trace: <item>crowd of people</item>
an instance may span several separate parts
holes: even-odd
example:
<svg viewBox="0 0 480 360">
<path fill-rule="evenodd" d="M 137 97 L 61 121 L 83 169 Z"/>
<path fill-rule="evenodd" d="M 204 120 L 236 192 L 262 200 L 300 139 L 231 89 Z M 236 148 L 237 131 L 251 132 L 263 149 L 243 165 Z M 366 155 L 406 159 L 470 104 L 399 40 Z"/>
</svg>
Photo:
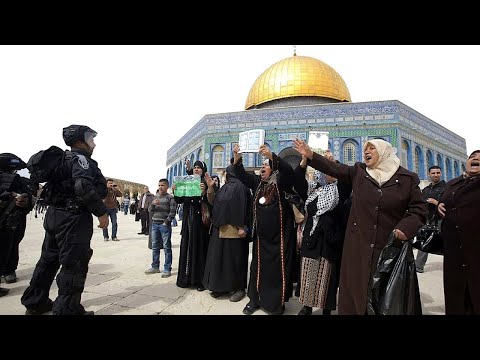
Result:
<svg viewBox="0 0 480 360">
<path fill-rule="evenodd" d="M 335 160 L 331 152 L 317 153 L 303 140 L 293 140 L 293 147 L 301 156 L 301 161 L 293 167 L 263 144 L 258 151 L 265 159 L 258 175 L 245 171 L 238 145 L 233 146 L 231 164 L 226 168 L 224 185 L 218 176 L 210 176 L 205 162 L 198 160 L 192 165 L 186 161 L 186 172 L 199 180 L 197 195 L 180 196 L 166 178 L 161 178 L 155 195 L 146 186 L 139 197 L 124 196 L 112 179 L 105 179 L 92 156 L 97 133 L 85 125 L 71 125 L 63 129 L 64 141 L 70 148 L 54 178 L 46 183 L 42 195 L 38 196 L 38 184 L 15 173 L 27 165 L 14 154 L 0 153 L 0 270 L 5 282 L 15 282 L 19 256 L 19 245 L 25 233 L 27 214 L 35 207 L 35 216 L 45 208 L 44 224 L 45 234 L 41 254 L 30 281 L 21 298 L 27 314 L 36 315 L 51 311 L 59 315 L 91 315 L 80 303 L 93 250 L 90 245 L 94 227 L 92 215 L 96 216 L 105 241 L 110 240 L 108 226 L 111 222 L 111 240 L 118 241 L 117 211 L 137 214 L 141 225 L 139 235 L 148 235 L 153 260 L 145 275 L 160 274 L 165 278 L 172 276 L 173 259 L 171 237 L 178 212 L 181 223 L 179 257 L 176 283 L 178 287 L 209 291 L 213 299 L 228 296 L 233 303 L 249 297 L 243 313 L 249 316 L 260 308 L 269 314 L 281 315 L 295 292 L 302 307 L 298 315 L 310 315 L 316 307 L 326 316 L 338 308 L 338 315 L 367 315 L 369 293 L 379 257 L 391 233 L 400 242 L 412 240 L 421 227 L 434 221 L 441 224 L 441 234 L 444 244 L 444 285 L 446 314 L 480 314 L 480 267 L 475 257 L 480 254 L 480 246 L 474 234 L 474 220 L 480 205 L 480 150 L 474 151 L 467 159 L 465 173 L 447 183 L 441 180 L 441 167 L 436 165 L 428 169 L 431 182 L 422 192 L 418 175 L 402 167 L 392 145 L 383 139 L 370 139 L 363 144 L 363 161 L 350 166 Z M 423 273 L 428 254 L 418 251 L 415 270 Z M 56 276 L 58 295 L 54 301 L 49 298 L 50 287 Z M 160 249 L 164 249 L 163 270 L 161 266 Z M 0 288 L 0 296 L 8 295 L 8 289 Z M 307 165 L 314 169 L 310 177 L 307 172 Z M 248 264 L 251 243 L 252 259 Z"/>
</svg>

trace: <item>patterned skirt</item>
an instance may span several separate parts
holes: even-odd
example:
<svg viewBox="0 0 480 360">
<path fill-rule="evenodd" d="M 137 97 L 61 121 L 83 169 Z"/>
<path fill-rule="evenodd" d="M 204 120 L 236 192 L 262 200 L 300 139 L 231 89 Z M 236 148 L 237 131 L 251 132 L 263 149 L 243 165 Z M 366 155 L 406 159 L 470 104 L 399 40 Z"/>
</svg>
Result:
<svg viewBox="0 0 480 360">
<path fill-rule="evenodd" d="M 314 259 L 302 257 L 301 267 L 300 290 L 299 301 L 302 305 L 311 307 L 324 308 L 326 307 L 327 297 L 332 269 L 332 263 L 328 260 L 324 258 Z"/>
</svg>

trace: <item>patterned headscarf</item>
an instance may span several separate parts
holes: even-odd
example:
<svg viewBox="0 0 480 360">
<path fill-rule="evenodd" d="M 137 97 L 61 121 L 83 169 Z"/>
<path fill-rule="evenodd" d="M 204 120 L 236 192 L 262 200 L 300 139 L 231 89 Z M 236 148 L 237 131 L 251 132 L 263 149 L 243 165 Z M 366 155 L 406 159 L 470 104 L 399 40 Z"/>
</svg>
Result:
<svg viewBox="0 0 480 360">
<path fill-rule="evenodd" d="M 395 173 L 398 169 L 400 164 L 400 159 L 396 155 L 394 149 L 390 143 L 382 139 L 374 139 L 366 141 L 363 147 L 363 151 L 364 153 L 369 144 L 374 145 L 379 155 L 379 159 L 372 169 L 367 167 L 366 171 L 381 186 L 387 182 Z"/>
<path fill-rule="evenodd" d="M 308 188 L 307 193 L 308 197 L 305 203 L 305 210 L 307 213 L 307 207 L 309 203 L 317 199 L 317 211 L 313 216 L 313 224 L 309 235 L 313 234 L 318 223 L 320 216 L 325 213 L 334 209 L 339 204 L 339 195 L 337 185 L 337 180 L 333 183 L 328 184 L 325 174 L 317 170 L 314 173 L 314 178 L 315 180 L 308 183 Z M 305 225 L 305 221 L 302 226 L 302 232 Z"/>
</svg>

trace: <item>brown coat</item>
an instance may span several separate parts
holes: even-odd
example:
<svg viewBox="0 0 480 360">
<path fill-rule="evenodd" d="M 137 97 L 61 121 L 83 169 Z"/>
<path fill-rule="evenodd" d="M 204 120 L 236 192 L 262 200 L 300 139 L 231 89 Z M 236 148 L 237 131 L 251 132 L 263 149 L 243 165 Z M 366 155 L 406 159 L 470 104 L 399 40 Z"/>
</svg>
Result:
<svg viewBox="0 0 480 360">
<path fill-rule="evenodd" d="M 466 310 L 473 311 L 475 315 L 480 315 L 480 237 L 478 233 L 478 216 L 480 212 L 480 176 L 473 178 L 464 179 L 460 176 L 448 182 L 440 201 L 444 203 L 446 208 L 446 215 L 441 225 L 441 234 L 445 243 L 444 256 L 444 285 L 446 315 L 466 314 Z M 471 303 L 474 309 L 465 309 L 466 292 L 468 287 Z"/>
<path fill-rule="evenodd" d="M 362 315 L 366 314 L 369 287 L 372 276 L 375 271 L 381 250 L 386 246 L 389 234 L 396 228 L 402 231 L 409 239 L 414 237 L 421 226 L 425 223 L 428 210 L 426 203 L 422 199 L 422 194 L 419 186 L 419 179 L 416 174 L 400 167 L 394 175 L 381 187 L 366 171 L 366 165 L 359 162 L 352 166 L 332 162 L 315 153 L 309 165 L 329 175 L 336 177 L 339 181 L 352 184 L 353 192 L 353 199 L 345 236 L 340 275 L 338 313 L 342 315 Z"/>
<path fill-rule="evenodd" d="M 121 197 L 122 195 L 121 191 L 120 191 L 116 188 L 107 188 L 107 195 L 103 200 L 105 204 L 105 205 L 108 209 L 112 209 L 117 208 L 117 197 Z"/>
</svg>

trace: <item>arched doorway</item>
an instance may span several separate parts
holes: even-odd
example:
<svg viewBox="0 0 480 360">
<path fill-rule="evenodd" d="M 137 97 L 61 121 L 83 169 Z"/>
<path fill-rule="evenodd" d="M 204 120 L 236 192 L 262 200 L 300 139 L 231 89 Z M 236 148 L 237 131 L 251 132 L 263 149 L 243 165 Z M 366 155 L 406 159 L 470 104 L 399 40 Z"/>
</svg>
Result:
<svg viewBox="0 0 480 360">
<path fill-rule="evenodd" d="M 298 166 L 301 160 L 301 156 L 294 148 L 290 147 L 282 150 L 278 155 L 281 159 L 285 161 L 294 169 Z"/>
</svg>

